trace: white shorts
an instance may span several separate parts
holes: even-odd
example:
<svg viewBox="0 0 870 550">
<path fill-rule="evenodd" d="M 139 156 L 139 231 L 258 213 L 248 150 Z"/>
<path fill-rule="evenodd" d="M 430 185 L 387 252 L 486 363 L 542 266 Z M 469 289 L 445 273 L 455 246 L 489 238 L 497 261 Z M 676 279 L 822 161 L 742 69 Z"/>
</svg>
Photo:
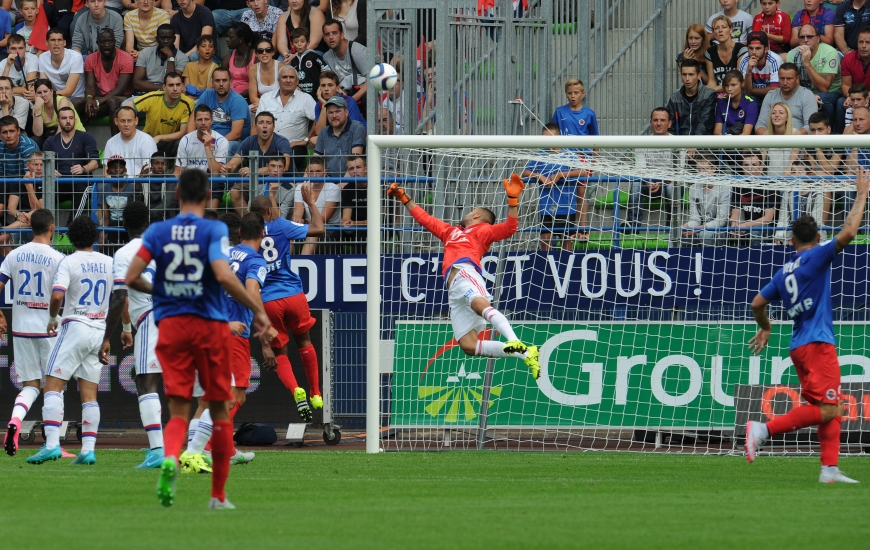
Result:
<svg viewBox="0 0 870 550">
<path fill-rule="evenodd" d="M 56 337 L 36 338 L 17 337 L 13 336 L 14 361 L 16 376 L 19 383 L 28 381 L 41 380 L 45 371 L 45 367 L 52 349 L 57 339 Z"/>
<path fill-rule="evenodd" d="M 153 312 L 150 312 L 139 326 L 134 337 L 134 355 L 137 375 L 154 374 L 158 374 L 162 373 L 162 367 L 156 355 L 156 348 L 158 337 L 158 329 L 154 321 Z"/>
<path fill-rule="evenodd" d="M 81 322 L 71 321 L 63 323 L 58 333 L 57 341 L 51 353 L 46 369 L 46 374 L 64 380 L 77 379 L 84 380 L 99 384 L 102 366 L 99 360 L 99 351 L 103 341 L 104 329 L 91 327 Z"/>
<path fill-rule="evenodd" d="M 192 396 L 198 399 L 203 396 L 205 392 L 200 383 L 198 376 L 198 372 L 195 372 L 195 378 L 192 392 Z"/>
<path fill-rule="evenodd" d="M 458 340 L 472 330 L 479 332 L 485 328 L 487 324 L 485 320 L 471 309 L 471 302 L 475 299 L 480 297 L 490 300 L 491 296 L 487 289 L 483 277 L 475 270 L 469 267 L 462 267 L 455 275 L 448 291 L 448 298 L 450 309 L 450 314 L 455 337 Z"/>
</svg>

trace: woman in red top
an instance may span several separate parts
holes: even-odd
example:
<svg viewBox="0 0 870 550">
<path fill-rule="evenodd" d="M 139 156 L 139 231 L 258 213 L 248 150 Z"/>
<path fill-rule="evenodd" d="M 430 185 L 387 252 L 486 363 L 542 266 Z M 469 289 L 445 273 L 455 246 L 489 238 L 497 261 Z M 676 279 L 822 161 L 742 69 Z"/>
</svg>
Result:
<svg viewBox="0 0 870 550">
<path fill-rule="evenodd" d="M 227 48 L 233 50 L 231 54 L 223 57 L 222 66 L 229 70 L 231 79 L 231 89 L 242 95 L 247 101 L 249 93 L 249 70 L 254 62 L 254 43 L 256 39 L 256 35 L 246 23 L 236 22 L 228 29 Z"/>
</svg>

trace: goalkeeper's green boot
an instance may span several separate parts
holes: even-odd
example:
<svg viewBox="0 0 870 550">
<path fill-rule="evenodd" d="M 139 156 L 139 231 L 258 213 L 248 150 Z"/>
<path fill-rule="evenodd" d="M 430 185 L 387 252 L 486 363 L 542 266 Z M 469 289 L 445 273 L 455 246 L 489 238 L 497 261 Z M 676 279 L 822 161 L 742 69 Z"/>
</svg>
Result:
<svg viewBox="0 0 870 550">
<path fill-rule="evenodd" d="M 512 354 L 516 353 L 521 354 L 525 353 L 527 351 L 528 347 L 519 340 L 513 340 L 505 343 L 503 349 L 504 353 Z"/>
<path fill-rule="evenodd" d="M 312 408 L 315 409 L 322 409 L 323 407 L 323 400 L 321 396 L 319 395 L 312 395 L 310 399 Z"/>
<path fill-rule="evenodd" d="M 299 415 L 304 422 L 309 422 L 313 419 L 313 414 L 307 400 L 307 395 L 304 389 L 298 386 L 294 391 L 294 397 Z"/>
<path fill-rule="evenodd" d="M 539 352 L 537 346 L 529 346 L 527 349 L 527 355 L 524 359 L 524 363 L 528 366 L 534 379 L 537 380 L 539 378 L 540 372 Z"/>
</svg>

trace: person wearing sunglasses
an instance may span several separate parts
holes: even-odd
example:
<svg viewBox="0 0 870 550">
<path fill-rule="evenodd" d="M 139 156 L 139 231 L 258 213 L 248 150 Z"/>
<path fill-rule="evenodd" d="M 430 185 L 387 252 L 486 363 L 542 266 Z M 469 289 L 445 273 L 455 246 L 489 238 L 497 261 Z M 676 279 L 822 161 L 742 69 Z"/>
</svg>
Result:
<svg viewBox="0 0 870 550">
<path fill-rule="evenodd" d="M 273 55 L 274 51 L 271 41 L 261 37 L 257 42 L 255 51 L 256 55 L 256 63 L 251 66 L 249 70 L 249 91 L 250 111 L 256 114 L 260 97 L 279 88 L 278 77 L 279 63 L 277 63 Z"/>
</svg>

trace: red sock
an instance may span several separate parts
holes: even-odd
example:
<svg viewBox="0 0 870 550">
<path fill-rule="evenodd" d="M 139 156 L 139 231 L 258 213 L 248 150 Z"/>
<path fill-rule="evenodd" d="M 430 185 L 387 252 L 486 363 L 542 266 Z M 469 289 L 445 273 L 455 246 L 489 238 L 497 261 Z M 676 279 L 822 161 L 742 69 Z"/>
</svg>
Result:
<svg viewBox="0 0 870 550">
<path fill-rule="evenodd" d="M 795 408 L 785 415 L 775 418 L 766 424 L 769 432 L 770 436 L 793 431 L 814 425 L 821 424 L 821 409 L 816 405 L 804 405 Z"/>
<path fill-rule="evenodd" d="M 277 366 L 276 370 L 280 379 L 287 389 L 292 393 L 298 386 L 289 358 L 286 355 L 280 354 L 276 356 L 277 362 Z"/>
<path fill-rule="evenodd" d="M 222 501 L 226 499 L 225 491 L 224 491 L 229 472 L 230 466 L 229 462 L 234 450 L 232 439 L 233 432 L 232 425 L 229 421 L 217 421 L 213 423 L 212 448 L 213 468 L 212 477 L 212 489 L 211 496 L 218 498 Z"/>
<path fill-rule="evenodd" d="M 179 457 L 183 446 L 186 445 L 187 439 L 188 423 L 183 417 L 172 417 L 167 423 L 164 429 L 164 446 L 165 456 Z"/>
<path fill-rule="evenodd" d="M 824 466 L 837 466 L 839 454 L 841 428 L 842 418 L 838 416 L 826 423 L 818 425 L 818 433 L 821 449 L 821 464 Z"/>
<path fill-rule="evenodd" d="M 319 379 L 319 369 L 316 352 L 313 344 L 299 350 L 304 369 L 309 382 L 311 395 L 321 395 Z"/>
<path fill-rule="evenodd" d="M 229 411 L 229 420 L 232 425 L 234 422 L 234 418 L 236 413 L 239 409 L 240 408 L 240 404 L 236 401 Z"/>
</svg>

